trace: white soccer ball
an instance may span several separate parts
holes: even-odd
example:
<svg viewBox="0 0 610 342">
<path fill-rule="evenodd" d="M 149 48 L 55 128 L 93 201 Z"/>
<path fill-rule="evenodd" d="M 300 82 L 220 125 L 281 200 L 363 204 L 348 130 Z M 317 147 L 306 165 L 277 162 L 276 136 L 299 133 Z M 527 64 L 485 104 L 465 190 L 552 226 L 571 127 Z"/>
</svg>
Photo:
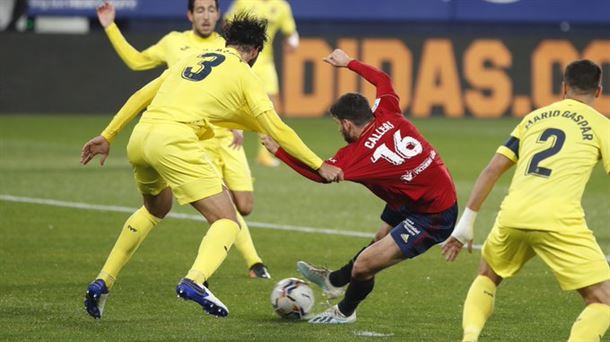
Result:
<svg viewBox="0 0 610 342">
<path fill-rule="evenodd" d="M 312 290 L 305 281 L 297 278 L 287 278 L 278 282 L 275 286 L 271 294 L 271 303 L 275 312 L 282 318 L 289 319 L 301 319 L 310 313 L 314 303 L 314 295 Z"/>
</svg>

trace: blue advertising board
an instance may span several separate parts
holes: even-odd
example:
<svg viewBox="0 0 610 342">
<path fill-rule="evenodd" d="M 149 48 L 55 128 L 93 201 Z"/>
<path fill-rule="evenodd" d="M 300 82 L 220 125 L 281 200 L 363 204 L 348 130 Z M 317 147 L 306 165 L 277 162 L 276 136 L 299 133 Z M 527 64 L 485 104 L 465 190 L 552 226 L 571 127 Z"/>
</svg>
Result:
<svg viewBox="0 0 610 342">
<path fill-rule="evenodd" d="M 554 23 L 564 22 L 590 24 L 603 24 L 610 25 L 610 0 L 374 0 L 294 0 L 290 1 L 296 20 L 321 21 L 337 20 L 352 21 L 425 21 L 451 22 Z M 165 18 L 172 19 L 185 17 L 186 0 L 113 0 L 119 15 L 124 18 Z M 103 0 L 29 0 L 29 12 L 30 16 L 47 15 L 78 16 L 95 16 L 95 8 Z M 233 1 L 221 0 L 221 9 L 226 10 Z"/>
</svg>

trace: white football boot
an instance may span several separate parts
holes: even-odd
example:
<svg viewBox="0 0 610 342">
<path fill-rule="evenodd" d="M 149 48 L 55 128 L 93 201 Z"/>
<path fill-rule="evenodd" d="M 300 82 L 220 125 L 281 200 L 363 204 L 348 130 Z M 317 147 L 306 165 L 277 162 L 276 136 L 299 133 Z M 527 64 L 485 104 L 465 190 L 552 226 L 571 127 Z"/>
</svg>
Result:
<svg viewBox="0 0 610 342">
<path fill-rule="evenodd" d="M 316 267 L 304 261 L 297 261 L 297 270 L 308 280 L 319 286 L 322 290 L 325 296 L 329 299 L 334 299 L 340 296 L 343 292 L 345 287 L 336 287 L 331 284 L 329 277 L 331 271 L 325 268 Z"/>
<path fill-rule="evenodd" d="M 356 312 L 353 312 L 351 316 L 346 316 L 340 312 L 337 305 L 335 305 L 323 312 L 315 316 L 308 321 L 308 323 L 315 324 L 345 324 L 354 323 L 356 320 Z"/>
</svg>

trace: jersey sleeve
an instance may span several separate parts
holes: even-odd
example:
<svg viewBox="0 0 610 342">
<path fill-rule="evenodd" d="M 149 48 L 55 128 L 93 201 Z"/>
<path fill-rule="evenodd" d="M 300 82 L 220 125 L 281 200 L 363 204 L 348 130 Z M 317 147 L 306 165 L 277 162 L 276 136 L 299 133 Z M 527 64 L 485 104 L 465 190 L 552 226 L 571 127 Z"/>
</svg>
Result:
<svg viewBox="0 0 610 342">
<path fill-rule="evenodd" d="M 282 161 L 287 165 L 300 174 L 309 179 L 313 181 L 321 183 L 326 182 L 319 174 L 309 167 L 301 162 L 297 159 L 293 157 L 280 147 L 276 152 L 275 156 Z"/>
<path fill-rule="evenodd" d="M 101 134 L 108 142 L 112 142 L 115 136 L 130 122 L 152 102 L 152 100 L 159 89 L 163 81 L 167 75 L 167 71 L 160 76 L 149 83 L 132 95 L 115 116 Z"/>
<path fill-rule="evenodd" d="M 519 149 L 520 143 L 522 136 L 522 130 L 523 124 L 525 121 L 524 119 L 520 124 L 515 127 L 510 136 L 504 145 L 502 145 L 498 148 L 496 152 L 508 158 L 514 162 L 517 162 L 519 158 Z"/>
<path fill-rule="evenodd" d="M 314 152 L 309 149 L 295 132 L 281 120 L 274 110 L 270 110 L 259 115 L 256 118 L 258 122 L 263 129 L 265 133 L 272 137 L 284 150 L 310 168 L 317 171 L 321 166 L 323 162 Z"/>
<path fill-rule="evenodd" d="M 133 70 L 148 70 L 154 68 L 163 63 L 163 61 L 157 58 L 151 51 L 155 51 L 157 44 L 152 46 L 143 52 L 141 52 L 136 49 L 127 41 L 118 28 L 115 23 L 113 23 L 105 29 L 105 31 L 113 47 L 119 56 L 128 67 Z"/>
<path fill-rule="evenodd" d="M 289 4 L 286 2 L 282 17 L 281 16 L 280 28 L 284 36 L 289 36 L 297 31 L 295 20 L 292 13 L 292 10 Z"/>
<path fill-rule="evenodd" d="M 358 74 L 376 87 L 376 97 L 380 100 L 379 105 L 382 105 L 387 108 L 390 112 L 401 113 L 399 102 L 399 98 L 393 87 L 391 79 L 386 73 L 370 65 L 361 62 L 357 60 L 353 60 L 348 64 L 348 68 Z"/>
</svg>

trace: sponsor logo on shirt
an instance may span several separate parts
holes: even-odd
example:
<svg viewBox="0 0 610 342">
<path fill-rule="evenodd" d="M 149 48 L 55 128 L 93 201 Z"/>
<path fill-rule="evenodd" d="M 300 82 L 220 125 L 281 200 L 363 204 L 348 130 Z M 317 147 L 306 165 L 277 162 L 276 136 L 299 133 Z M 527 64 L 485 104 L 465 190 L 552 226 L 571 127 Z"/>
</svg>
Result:
<svg viewBox="0 0 610 342">
<path fill-rule="evenodd" d="M 435 150 L 431 151 L 428 157 L 419 165 L 414 169 L 408 171 L 404 174 L 401 177 L 401 181 L 402 180 L 408 183 L 412 181 L 416 176 L 420 174 L 428 168 L 432 163 L 436 156 Z"/>
</svg>

